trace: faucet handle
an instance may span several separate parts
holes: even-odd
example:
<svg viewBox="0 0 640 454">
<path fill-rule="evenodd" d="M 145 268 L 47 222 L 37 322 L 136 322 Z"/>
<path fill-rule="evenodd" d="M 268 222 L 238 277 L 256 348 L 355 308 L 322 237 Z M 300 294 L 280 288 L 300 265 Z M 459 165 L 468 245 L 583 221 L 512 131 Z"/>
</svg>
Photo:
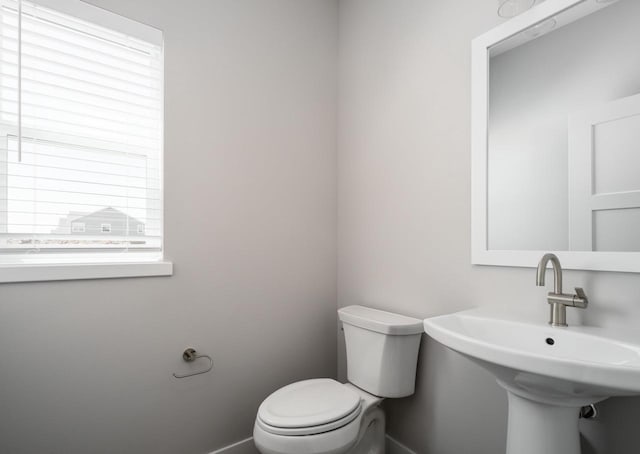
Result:
<svg viewBox="0 0 640 454">
<path fill-rule="evenodd" d="M 573 299 L 574 306 L 580 308 L 586 308 L 588 304 L 588 299 L 585 292 L 584 292 L 583 288 L 577 287 L 575 288 L 576 294 Z"/>
</svg>

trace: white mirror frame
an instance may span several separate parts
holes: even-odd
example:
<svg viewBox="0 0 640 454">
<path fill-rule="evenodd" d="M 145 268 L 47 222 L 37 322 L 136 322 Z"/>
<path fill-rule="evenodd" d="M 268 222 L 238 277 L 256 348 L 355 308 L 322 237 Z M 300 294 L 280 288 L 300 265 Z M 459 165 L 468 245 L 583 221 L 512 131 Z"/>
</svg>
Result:
<svg viewBox="0 0 640 454">
<path fill-rule="evenodd" d="M 541 250 L 488 250 L 487 216 L 488 124 L 489 82 L 489 52 L 491 47 L 537 24 L 557 15 L 566 10 L 584 2 L 594 2 L 594 9 L 599 7 L 595 0 L 548 0 L 543 3 L 485 33 L 472 41 L 472 59 L 471 152 L 472 176 L 471 193 L 472 209 L 471 217 L 472 231 L 472 264 L 483 265 L 526 267 L 535 267 L 544 253 L 553 252 L 558 256 L 564 268 L 571 269 L 628 272 L 640 272 L 640 252 L 545 251 Z"/>
</svg>

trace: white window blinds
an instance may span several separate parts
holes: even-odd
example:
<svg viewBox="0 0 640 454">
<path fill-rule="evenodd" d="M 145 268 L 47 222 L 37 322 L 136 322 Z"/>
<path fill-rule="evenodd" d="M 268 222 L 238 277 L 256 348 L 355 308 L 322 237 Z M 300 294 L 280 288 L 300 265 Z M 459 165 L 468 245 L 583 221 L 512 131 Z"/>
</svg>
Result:
<svg viewBox="0 0 640 454">
<path fill-rule="evenodd" d="M 160 260 L 162 252 L 163 50 L 161 32 L 76 0 L 0 1 L 0 263 L 46 263 Z"/>
</svg>

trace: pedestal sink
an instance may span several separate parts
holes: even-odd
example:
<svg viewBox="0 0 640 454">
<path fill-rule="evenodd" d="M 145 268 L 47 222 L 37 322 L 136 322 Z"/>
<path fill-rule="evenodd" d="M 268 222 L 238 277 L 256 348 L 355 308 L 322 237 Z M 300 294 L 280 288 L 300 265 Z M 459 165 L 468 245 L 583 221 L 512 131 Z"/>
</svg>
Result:
<svg viewBox="0 0 640 454">
<path fill-rule="evenodd" d="M 574 326 L 567 328 L 550 327 L 546 322 L 534 323 L 513 320 L 503 316 L 483 315 L 478 309 L 425 319 L 424 326 L 427 334 L 444 345 L 468 357 L 492 373 L 500 386 L 507 390 L 509 409 L 506 454 L 580 454 L 580 443 L 578 425 L 579 408 L 603 400 L 609 397 L 640 394 L 640 338 L 626 339 L 619 332 L 599 328 Z"/>
</svg>

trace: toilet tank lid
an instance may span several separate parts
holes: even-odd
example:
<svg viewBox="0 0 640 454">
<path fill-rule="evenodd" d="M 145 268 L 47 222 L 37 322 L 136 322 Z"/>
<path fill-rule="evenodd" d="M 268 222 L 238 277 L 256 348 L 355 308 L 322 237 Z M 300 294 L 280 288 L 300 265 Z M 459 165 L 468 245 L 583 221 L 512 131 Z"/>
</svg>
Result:
<svg viewBox="0 0 640 454">
<path fill-rule="evenodd" d="M 418 319 L 397 314 L 380 310 L 374 309 L 359 305 L 353 305 L 338 309 L 339 318 L 342 322 L 373 331 L 389 335 L 410 335 L 421 334 L 423 331 L 423 321 Z"/>
</svg>

